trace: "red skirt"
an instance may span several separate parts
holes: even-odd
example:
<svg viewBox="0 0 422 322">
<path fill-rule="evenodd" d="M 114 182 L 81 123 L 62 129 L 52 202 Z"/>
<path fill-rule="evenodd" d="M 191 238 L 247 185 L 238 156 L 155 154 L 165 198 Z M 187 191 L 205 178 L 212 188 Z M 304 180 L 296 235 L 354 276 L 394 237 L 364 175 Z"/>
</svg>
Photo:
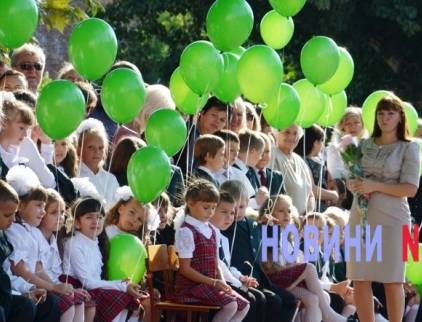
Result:
<svg viewBox="0 0 422 322">
<path fill-rule="evenodd" d="M 180 303 L 197 303 L 206 305 L 210 305 L 223 306 L 228 304 L 236 300 L 238 307 L 238 311 L 243 310 L 249 303 L 248 301 L 236 292 L 226 293 L 210 286 L 203 284 L 199 284 L 194 287 L 183 292 L 178 292 L 177 296 L 173 296 L 172 299 L 173 300 Z"/>
<path fill-rule="evenodd" d="M 280 288 L 287 288 L 291 286 L 303 273 L 306 267 L 307 263 L 303 263 L 287 267 L 281 271 L 273 273 L 268 275 L 270 281 Z M 296 286 L 302 287 L 306 288 L 306 284 L 305 281 L 300 281 Z"/>
<path fill-rule="evenodd" d="M 73 295 L 63 295 L 55 293 L 55 294 L 59 299 L 59 305 L 60 311 L 62 314 L 68 310 L 71 307 L 75 305 L 79 305 L 85 302 L 85 299 L 83 295 L 75 292 L 74 291 Z"/>
<path fill-rule="evenodd" d="M 138 310 L 140 306 L 140 302 L 129 295 L 128 294 L 118 290 L 97 288 L 88 291 L 92 298 L 92 300 L 95 304 L 96 310 L 94 322 L 110 322 L 121 312 L 126 309 L 130 311 Z M 71 284 L 76 288 L 82 288 L 82 285 L 80 281 L 74 277 L 68 276 L 66 281 Z M 66 280 L 66 276 L 62 275 L 60 278 L 61 281 Z"/>
</svg>

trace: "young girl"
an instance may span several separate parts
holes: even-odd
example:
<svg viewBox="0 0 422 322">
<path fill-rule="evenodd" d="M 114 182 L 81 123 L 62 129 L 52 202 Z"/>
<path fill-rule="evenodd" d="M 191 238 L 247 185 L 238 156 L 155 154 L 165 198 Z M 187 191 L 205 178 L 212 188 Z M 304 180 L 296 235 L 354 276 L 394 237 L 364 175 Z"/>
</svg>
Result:
<svg viewBox="0 0 422 322">
<path fill-rule="evenodd" d="M 72 178 L 77 176 L 77 157 L 75 148 L 73 144 L 74 137 L 72 135 L 62 140 L 56 140 L 54 144 L 55 150 L 55 155 L 54 162 L 57 167 L 65 173 L 68 177 Z"/>
<path fill-rule="evenodd" d="M 45 215 L 38 227 L 42 234 L 40 241 L 39 239 L 40 247 L 41 262 L 49 280 L 55 283 L 59 283 L 59 277 L 63 274 L 62 263 L 56 237 L 57 232 L 61 229 L 64 220 L 65 202 L 58 192 L 49 188 L 47 191 L 47 200 L 45 208 Z M 61 321 L 72 321 L 71 317 L 73 312 L 73 321 L 93 321 L 95 313 L 95 306 L 86 307 L 85 312 L 84 311 L 84 300 L 90 301 L 90 296 L 88 292 L 82 289 L 75 289 L 73 294 L 74 300 L 67 304 L 75 303 L 74 310 L 70 310 L 66 311 L 66 315 L 62 315 Z"/>
<path fill-rule="evenodd" d="M 115 195 L 119 185 L 115 176 L 107 171 L 103 168 L 107 155 L 108 147 L 108 139 L 106 131 L 103 124 L 99 121 L 95 119 L 90 118 L 82 121 L 78 129 L 78 155 L 82 162 L 81 163 L 79 177 L 87 177 L 96 187 L 98 191 L 105 200 L 107 205 L 111 205 L 115 199 Z"/>
<path fill-rule="evenodd" d="M 175 244 L 179 255 L 180 267 L 176 275 L 175 288 L 178 302 L 198 302 L 210 305 L 218 305 L 222 307 L 213 318 L 212 322 L 240 322 L 246 315 L 249 309 L 249 303 L 226 284 L 218 267 L 218 252 L 216 236 L 216 232 L 208 222 L 213 215 L 219 199 L 219 192 L 212 183 L 202 179 L 196 179 L 188 188 L 185 195 L 186 205 L 186 216 L 183 224 L 176 232 Z"/>
<path fill-rule="evenodd" d="M 129 310 L 135 310 L 136 314 L 140 305 L 138 299 L 142 297 L 139 287 L 126 280 L 108 281 L 104 279 L 104 264 L 106 260 L 107 249 L 106 249 L 103 236 L 99 237 L 103 231 L 104 208 L 98 200 L 89 197 L 77 200 L 72 209 L 72 214 L 74 218 L 74 227 L 76 231 L 65 240 L 63 262 L 63 270 L 65 275 L 61 275 L 61 280 L 67 280 L 76 287 L 82 287 L 87 289 L 92 297 L 96 304 L 96 318 L 99 321 L 110 322 L 126 321 Z M 137 321 L 138 317 L 131 315 L 128 321 Z"/>
<path fill-rule="evenodd" d="M 24 163 L 35 172 L 43 186 L 47 188 L 54 188 L 56 184 L 53 174 L 51 173 L 46 164 L 53 160 L 44 160 L 41 156 L 35 144 L 28 136 L 28 130 L 35 125 L 35 117 L 31 109 L 23 102 L 6 100 L 3 104 L 4 121 L 3 126 L 0 132 L 0 154 L 2 161 L 1 168 L 1 175 L 3 179 L 6 176 L 8 169 L 16 165 Z M 53 149 L 47 144 L 42 144 L 41 149 Z"/>
<path fill-rule="evenodd" d="M 116 235 L 124 232 L 137 235 L 142 241 L 145 241 L 145 237 L 148 233 L 146 225 L 148 214 L 148 205 L 144 205 L 135 199 L 129 186 L 124 186 L 117 189 L 116 196 L 117 194 L 117 202 L 108 212 L 105 221 L 105 230 L 108 238 L 110 239 Z"/>
<path fill-rule="evenodd" d="M 160 221 L 158 228 L 154 232 L 154 244 L 159 244 L 174 245 L 175 236 L 175 232 L 173 223 L 174 209 L 171 203 L 168 194 L 164 192 L 153 202 L 153 206 L 158 210 Z"/>
<path fill-rule="evenodd" d="M 262 264 L 264 270 L 272 282 L 279 287 L 285 288 L 302 300 L 305 306 L 305 315 L 304 320 L 308 322 L 320 322 L 322 319 L 324 322 L 341 321 L 346 321 L 346 318 L 338 314 L 332 310 L 326 300 L 314 265 L 309 263 L 293 264 L 289 264 L 283 256 L 281 244 L 279 247 L 278 262 L 272 262 L 272 255 L 268 256 L 268 261 Z M 260 221 L 266 223 L 273 221 L 275 223 L 279 225 L 281 230 L 291 223 L 291 209 L 293 206 L 291 198 L 285 195 L 278 195 L 267 200 L 260 209 Z M 304 281 L 307 284 L 300 283 Z M 281 238 L 280 244 L 283 242 Z"/>
<path fill-rule="evenodd" d="M 10 169 L 7 178 L 8 182 L 14 187 L 20 198 L 20 202 L 15 223 L 5 232 L 14 249 L 10 257 L 11 270 L 13 274 L 22 278 L 39 288 L 47 289 L 47 300 L 49 297 L 51 302 L 57 303 L 61 313 L 60 321 L 74 321 L 75 311 L 75 303 L 78 307 L 82 303 L 81 298 L 74 297 L 74 291 L 72 285 L 60 283 L 59 281 L 53 279 L 44 269 L 43 260 L 40 241 L 44 238 L 40 231 L 36 227 L 39 225 L 45 214 L 45 205 L 47 198 L 47 194 L 45 189 L 41 187 L 37 177 L 30 169 L 23 166 L 17 166 Z M 83 317 L 77 317 L 76 321 L 83 321 Z"/>
</svg>

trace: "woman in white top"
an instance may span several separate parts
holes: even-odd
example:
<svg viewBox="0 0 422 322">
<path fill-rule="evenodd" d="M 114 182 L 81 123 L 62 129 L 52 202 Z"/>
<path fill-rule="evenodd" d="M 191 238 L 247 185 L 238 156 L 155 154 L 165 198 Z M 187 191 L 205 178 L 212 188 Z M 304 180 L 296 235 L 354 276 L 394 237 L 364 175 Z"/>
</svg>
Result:
<svg viewBox="0 0 422 322">
<path fill-rule="evenodd" d="M 293 152 L 303 134 L 302 128 L 297 125 L 291 125 L 289 128 L 279 131 L 277 146 L 273 152 L 273 162 L 274 168 L 282 173 L 284 180 L 284 187 L 287 194 L 292 198 L 294 206 L 298 209 L 299 214 L 302 215 L 309 211 L 312 211 L 315 207 L 315 200 L 313 192 L 314 185 L 310 170 L 305 161 L 300 156 Z"/>
<path fill-rule="evenodd" d="M 79 171 L 79 177 L 87 177 L 94 185 L 101 196 L 105 199 L 106 205 L 111 205 L 115 199 L 115 195 L 119 185 L 115 176 L 104 169 L 104 163 L 106 159 L 108 150 L 108 139 L 106 131 L 103 124 L 99 121 L 95 119 L 90 118 L 81 122 L 81 123 L 78 129 L 78 155 L 82 162 Z"/>
<path fill-rule="evenodd" d="M 0 132 L 0 154 L 2 162 L 1 174 L 4 179 L 9 168 L 21 164 L 25 164 L 34 171 L 42 185 L 46 188 L 54 188 L 56 185 L 54 176 L 48 168 L 46 163 L 51 163 L 54 150 L 53 144 L 41 143 L 41 150 L 42 154 L 47 160 L 42 157 L 34 143 L 28 136 L 28 132 L 35 124 L 35 117 L 30 107 L 23 103 L 18 101 L 11 101 L 7 100 L 3 102 L 4 124 Z"/>
<path fill-rule="evenodd" d="M 135 314 L 131 315 L 128 321 L 138 321 L 138 316 L 134 316 L 138 311 L 140 305 L 139 301 L 142 297 L 139 287 L 131 283 L 127 280 L 120 280 L 108 281 L 104 279 L 104 263 L 107 255 L 107 250 L 103 243 L 104 239 L 103 224 L 105 214 L 103 206 L 97 199 L 89 198 L 79 199 L 72 208 L 72 213 L 74 216 L 74 226 L 76 230 L 75 234 L 66 239 L 64 246 L 63 269 L 66 279 L 76 287 L 82 287 L 87 289 L 96 303 L 96 319 L 107 322 L 126 321 L 129 310 L 135 310 Z M 97 238 L 101 235 L 101 239 Z"/>
</svg>

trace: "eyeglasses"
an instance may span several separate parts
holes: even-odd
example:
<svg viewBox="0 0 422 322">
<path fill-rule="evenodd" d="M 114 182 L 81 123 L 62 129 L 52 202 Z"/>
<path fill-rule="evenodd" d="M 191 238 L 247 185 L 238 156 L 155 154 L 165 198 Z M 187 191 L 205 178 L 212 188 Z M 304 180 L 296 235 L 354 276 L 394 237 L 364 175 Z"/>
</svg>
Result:
<svg viewBox="0 0 422 322">
<path fill-rule="evenodd" d="M 23 64 L 19 64 L 19 66 L 22 70 L 26 70 L 27 71 L 33 69 L 33 68 L 38 71 L 41 71 L 43 67 L 42 64 L 38 63 L 21 63 Z"/>
</svg>

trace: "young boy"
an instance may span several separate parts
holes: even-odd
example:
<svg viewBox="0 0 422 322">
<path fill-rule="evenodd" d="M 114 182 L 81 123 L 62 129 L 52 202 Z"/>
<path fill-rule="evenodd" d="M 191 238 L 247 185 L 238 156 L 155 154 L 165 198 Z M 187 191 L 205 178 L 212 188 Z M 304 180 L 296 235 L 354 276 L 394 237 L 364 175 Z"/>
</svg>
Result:
<svg viewBox="0 0 422 322">
<path fill-rule="evenodd" d="M 255 190 L 245 173 L 244 173 L 239 169 L 233 166 L 238 156 L 240 147 L 240 141 L 238 136 L 235 132 L 228 130 L 222 130 L 215 133 L 215 135 L 223 139 L 225 143 L 225 150 L 226 160 L 225 167 L 216 173 L 215 176 L 220 185 L 228 180 L 237 180 L 241 181 L 246 188 L 249 198 L 253 197 L 255 194 Z"/>
<path fill-rule="evenodd" d="M 26 79 L 24 74 L 16 70 L 10 69 L 11 70 L 7 70 L 4 74 L 0 75 L 0 90 L 8 91 L 9 92 L 13 92 L 17 90 L 26 90 L 28 87 L 28 83 Z"/>
<path fill-rule="evenodd" d="M 237 201 L 236 216 L 235 221 L 223 234 L 228 238 L 232 256 L 231 261 L 231 266 L 236 268 L 242 275 L 250 276 L 257 280 L 258 285 L 257 289 L 264 294 L 266 302 L 265 319 L 262 315 L 259 321 L 274 322 L 291 322 L 295 313 L 297 305 L 297 300 L 290 292 L 276 287 L 270 282 L 262 270 L 260 265 L 261 259 L 261 235 L 257 223 L 246 217 L 246 209 L 248 202 L 248 198 L 240 181 L 227 181 L 221 186 L 221 190 L 229 192 Z"/>
<path fill-rule="evenodd" d="M 221 243 L 218 245 L 219 253 L 219 266 L 226 281 L 235 291 L 247 299 L 250 303 L 250 308 L 243 322 L 259 322 L 265 314 L 265 295 L 260 291 L 254 288 L 258 286 L 258 284 L 255 278 L 243 275 L 234 267 L 230 267 L 230 254 L 229 241 L 224 235 L 218 234 L 218 239 Z M 234 197 L 229 193 L 225 191 L 220 191 L 220 199 L 214 214 L 210 221 L 216 229 L 218 233 L 225 230 L 233 224 L 235 216 L 236 204 Z"/>
<path fill-rule="evenodd" d="M 215 173 L 223 169 L 225 162 L 225 146 L 224 141 L 220 138 L 214 135 L 207 134 L 199 137 L 197 141 L 195 146 L 194 157 L 198 163 L 198 167 L 194 169 L 193 176 L 198 178 L 202 178 L 211 182 L 218 188 L 219 184 L 215 177 Z"/>
</svg>

